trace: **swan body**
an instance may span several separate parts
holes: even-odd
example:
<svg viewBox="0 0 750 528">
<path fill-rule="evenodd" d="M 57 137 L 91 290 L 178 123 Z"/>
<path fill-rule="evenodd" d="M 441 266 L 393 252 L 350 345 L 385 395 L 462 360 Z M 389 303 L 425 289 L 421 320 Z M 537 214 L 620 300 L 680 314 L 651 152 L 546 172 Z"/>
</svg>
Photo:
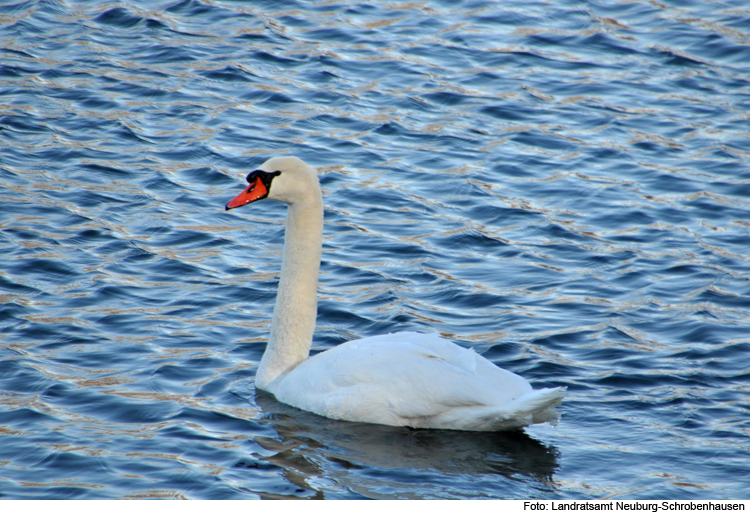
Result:
<svg viewBox="0 0 750 528">
<path fill-rule="evenodd" d="M 309 358 L 317 311 L 317 287 L 323 233 L 323 201 L 316 170 L 295 157 L 271 158 L 247 177 L 249 184 L 246 190 L 227 204 L 228 210 L 268 197 L 289 204 L 281 275 L 269 341 L 256 376 L 256 387 L 271 393 L 283 403 L 333 419 L 411 427 L 486 431 L 516 429 L 535 423 L 556 423 L 559 415 L 553 408 L 562 402 L 566 388 L 534 390 L 524 378 L 498 367 L 472 350 L 463 348 L 435 334 L 403 332 L 351 341 Z"/>
</svg>

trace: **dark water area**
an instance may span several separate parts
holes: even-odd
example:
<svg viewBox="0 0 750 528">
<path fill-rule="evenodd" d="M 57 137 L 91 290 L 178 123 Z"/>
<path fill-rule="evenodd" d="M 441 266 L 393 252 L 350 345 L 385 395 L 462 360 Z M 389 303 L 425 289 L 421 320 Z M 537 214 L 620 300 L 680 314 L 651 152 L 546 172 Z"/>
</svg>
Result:
<svg viewBox="0 0 750 528">
<path fill-rule="evenodd" d="M 246 1 L 11 1 L 0 4 L 0 498 L 275 498 L 750 499 L 750 8 L 745 0 L 645 1 Z M 243 188 L 244 175 L 275 155 L 296 155 L 320 170 L 326 208 L 315 353 L 351 339 L 405 330 L 434 331 L 527 378 L 534 387 L 568 386 L 561 424 L 493 434 L 409 429 L 331 421 L 280 404 L 252 384 L 267 339 L 280 266 L 285 208 L 269 201 L 227 213 L 223 205 Z"/>
</svg>

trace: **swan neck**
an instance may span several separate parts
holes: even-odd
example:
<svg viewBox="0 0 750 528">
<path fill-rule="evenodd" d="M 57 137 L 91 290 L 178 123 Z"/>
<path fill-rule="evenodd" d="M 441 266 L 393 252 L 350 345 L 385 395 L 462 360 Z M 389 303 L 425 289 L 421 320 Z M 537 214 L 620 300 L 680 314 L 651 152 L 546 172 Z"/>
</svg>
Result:
<svg viewBox="0 0 750 528">
<path fill-rule="evenodd" d="M 308 358 L 314 332 L 317 314 L 317 289 L 321 255 L 323 227 L 323 204 L 319 186 L 307 199 L 289 205 L 285 233 L 285 244 L 278 292 L 272 320 L 270 337 L 256 376 L 256 387 L 273 392 L 272 383 L 281 379 L 286 374 Z"/>
</svg>

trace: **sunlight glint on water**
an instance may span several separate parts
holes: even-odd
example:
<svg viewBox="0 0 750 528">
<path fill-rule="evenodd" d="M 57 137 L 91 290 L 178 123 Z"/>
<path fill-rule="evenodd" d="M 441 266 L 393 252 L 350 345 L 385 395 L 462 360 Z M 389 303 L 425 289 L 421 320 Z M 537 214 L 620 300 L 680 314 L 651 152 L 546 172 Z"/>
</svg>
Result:
<svg viewBox="0 0 750 528">
<path fill-rule="evenodd" d="M 750 150 L 750 11 L 742 0 L 682 3 L 623 2 L 295 2 L 183 1 L 63 2 L 51 0 L 0 6 L 0 414 L 0 498 L 504 498 L 747 499 L 750 486 L 748 427 L 750 412 L 749 154 Z M 502 434 L 413 430 L 329 421 L 282 405 L 254 389 L 253 378 L 267 338 L 281 259 L 284 207 L 270 202 L 226 214 L 223 204 L 241 189 L 245 175 L 273 155 L 295 155 L 320 169 L 326 213 L 315 353 L 352 339 L 404 330 L 436 331 L 541 387 L 568 385 L 561 425 Z"/>
</svg>

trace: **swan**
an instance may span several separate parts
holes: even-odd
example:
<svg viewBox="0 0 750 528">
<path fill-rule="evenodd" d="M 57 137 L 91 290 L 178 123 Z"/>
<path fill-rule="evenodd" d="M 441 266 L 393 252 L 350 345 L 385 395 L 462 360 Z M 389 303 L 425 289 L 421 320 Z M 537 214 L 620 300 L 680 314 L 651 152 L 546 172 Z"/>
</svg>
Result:
<svg viewBox="0 0 750 528">
<path fill-rule="evenodd" d="M 300 159 L 291 156 L 271 158 L 247 176 L 248 188 L 227 203 L 226 211 L 268 198 L 288 204 L 285 240 L 280 279 L 269 339 L 256 374 L 255 387 L 273 394 L 278 401 L 332 419 L 417 428 L 487 431 L 517 429 L 536 423 L 557 423 L 559 415 L 553 408 L 562 402 L 566 387 L 536 390 L 522 377 L 500 368 L 472 350 L 463 348 L 434 333 L 401 332 L 349 341 L 310 358 L 309 354 L 317 316 L 317 289 L 322 246 L 323 222 L 323 201 L 317 171 Z"/>
</svg>

